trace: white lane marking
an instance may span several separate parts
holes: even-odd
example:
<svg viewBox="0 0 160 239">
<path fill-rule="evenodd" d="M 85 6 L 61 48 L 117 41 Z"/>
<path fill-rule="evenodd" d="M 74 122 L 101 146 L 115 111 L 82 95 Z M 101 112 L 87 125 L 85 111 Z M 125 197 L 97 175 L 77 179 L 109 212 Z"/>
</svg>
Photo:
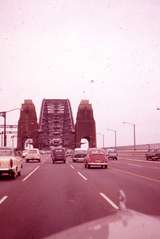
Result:
<svg viewBox="0 0 160 239">
<path fill-rule="evenodd" d="M 9 196 L 5 196 L 1 199 L 0 200 L 0 204 L 2 204 L 8 197 Z"/>
<path fill-rule="evenodd" d="M 71 168 L 74 169 L 76 169 L 72 166 L 74 165 L 70 165 Z"/>
<path fill-rule="evenodd" d="M 144 160 L 132 159 L 125 159 L 125 158 L 121 156 L 118 158 L 124 159 L 122 160 L 130 161 L 141 162 L 148 163 L 152 163 L 157 162 L 155 163 L 159 165 L 160 163 L 160 161 Z"/>
<path fill-rule="evenodd" d="M 127 163 L 128 166 L 141 167 L 146 167 L 144 166 L 143 166 L 135 164 Z"/>
<path fill-rule="evenodd" d="M 145 176 L 130 172 L 131 171 L 124 170 L 117 168 L 115 168 L 115 167 L 111 169 L 118 171 L 122 173 L 127 173 L 125 174 L 131 175 L 135 177 L 136 175 L 136 177 L 140 177 L 140 178 L 148 180 L 153 182 L 157 182 L 160 183 L 160 180 L 158 179 L 152 178 Z"/>
<path fill-rule="evenodd" d="M 87 178 L 82 174 L 78 171 L 78 173 L 83 179 L 87 181 Z"/>
<path fill-rule="evenodd" d="M 27 175 L 22 181 L 23 182 L 27 180 L 32 174 L 38 170 L 40 166 L 37 166 L 34 170 Z"/>
<path fill-rule="evenodd" d="M 134 166 L 137 165 L 137 167 L 143 167 L 147 169 L 147 168 L 150 169 L 154 169 L 158 170 L 156 169 L 160 170 L 160 166 L 158 164 L 158 167 L 157 164 L 158 162 L 155 163 L 155 166 L 157 166 L 157 167 L 151 166 L 153 165 L 147 167 L 146 165 L 140 165 L 127 163 L 120 161 L 119 162 L 115 162 L 115 164 L 116 164 L 120 163 L 118 164 L 130 165 Z M 128 159 L 123 159 L 127 161 L 133 161 L 131 162 L 135 161 L 141 163 L 145 162 L 146 163 L 153 163 L 153 160 L 152 162 L 150 161 L 134 160 Z M 113 161 L 112 163 L 114 163 Z"/>
<path fill-rule="evenodd" d="M 101 197 L 107 201 L 114 209 L 119 210 L 119 208 L 112 200 L 107 197 L 104 193 L 101 192 L 99 193 Z"/>
</svg>

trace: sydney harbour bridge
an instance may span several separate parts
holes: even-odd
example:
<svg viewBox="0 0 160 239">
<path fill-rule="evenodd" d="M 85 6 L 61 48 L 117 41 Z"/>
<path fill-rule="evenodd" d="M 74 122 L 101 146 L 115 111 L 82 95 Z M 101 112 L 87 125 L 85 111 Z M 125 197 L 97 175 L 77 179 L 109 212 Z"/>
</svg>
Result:
<svg viewBox="0 0 160 239">
<path fill-rule="evenodd" d="M 90 104 L 88 100 L 81 100 L 77 111 L 76 122 L 74 122 L 71 105 L 69 99 L 43 99 L 40 112 L 39 123 L 34 103 L 30 100 L 25 100 L 21 107 L 19 120 L 18 121 L 17 147 L 20 151 L 24 149 L 24 145 L 27 139 L 32 139 L 33 143 L 33 146 L 42 149 L 49 149 L 54 142 L 59 141 L 63 147 L 70 148 L 80 147 L 81 143 L 81 139 L 87 139 L 90 147 L 96 147 L 96 127 L 94 118 L 92 105 Z"/>
</svg>

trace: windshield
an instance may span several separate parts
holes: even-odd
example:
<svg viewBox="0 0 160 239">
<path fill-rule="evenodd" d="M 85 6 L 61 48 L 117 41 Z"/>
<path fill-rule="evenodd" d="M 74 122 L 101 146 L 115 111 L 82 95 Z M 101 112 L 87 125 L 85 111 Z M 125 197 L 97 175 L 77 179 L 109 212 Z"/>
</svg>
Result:
<svg viewBox="0 0 160 239">
<path fill-rule="evenodd" d="M 160 66 L 160 0 L 0 0 L 0 148 L 11 148 L 17 151 L 15 159 L 11 157 L 12 151 L 0 152 L 0 209 L 0 238 L 15 239 L 43 239 L 56 234 L 94 221 L 116 215 L 126 229 L 128 217 L 123 221 L 120 213 L 121 209 L 137 212 L 152 217 L 160 217 Z M 102 225 L 98 223 L 93 226 L 88 226 L 88 239 L 92 238 L 90 227 L 98 233 Z M 134 235 L 139 224 L 143 227 L 143 223 L 137 219 L 127 239 Z M 115 226 L 118 239 L 124 238 L 119 232 L 120 228 Z M 81 229 L 77 230 L 73 238 L 79 237 Z M 106 239 L 110 234 L 109 226 L 107 226 Z M 155 239 L 152 234 L 148 234 L 151 238 Z M 153 228 L 148 223 L 148 228 Z"/>
</svg>

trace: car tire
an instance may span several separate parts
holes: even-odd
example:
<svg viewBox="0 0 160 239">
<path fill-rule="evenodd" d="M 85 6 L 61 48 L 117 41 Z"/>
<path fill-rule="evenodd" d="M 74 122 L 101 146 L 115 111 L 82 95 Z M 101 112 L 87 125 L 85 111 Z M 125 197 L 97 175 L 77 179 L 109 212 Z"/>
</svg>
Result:
<svg viewBox="0 0 160 239">
<path fill-rule="evenodd" d="M 11 176 L 12 179 L 16 179 L 17 174 L 14 172 L 12 172 L 10 176 Z"/>
</svg>

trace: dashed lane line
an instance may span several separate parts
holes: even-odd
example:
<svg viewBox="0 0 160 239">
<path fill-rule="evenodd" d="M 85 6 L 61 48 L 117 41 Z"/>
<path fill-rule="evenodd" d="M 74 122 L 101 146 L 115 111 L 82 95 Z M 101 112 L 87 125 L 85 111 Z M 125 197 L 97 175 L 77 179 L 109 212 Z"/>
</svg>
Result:
<svg viewBox="0 0 160 239">
<path fill-rule="evenodd" d="M 119 207 L 108 197 L 103 193 L 101 192 L 98 194 L 111 205 L 114 209 L 119 210 Z"/>
<path fill-rule="evenodd" d="M 34 170 L 29 173 L 22 181 L 23 183 L 25 181 L 34 173 L 41 167 L 39 166 L 37 166 Z"/>
<path fill-rule="evenodd" d="M 5 196 L 0 199 L 0 204 L 2 204 L 8 197 L 9 196 Z"/>
<path fill-rule="evenodd" d="M 84 179 L 86 182 L 88 180 L 83 174 L 78 171 L 77 173 L 78 173 L 80 177 Z"/>
<path fill-rule="evenodd" d="M 71 165 L 69 166 L 73 169 L 75 169 L 73 165 Z"/>
</svg>

